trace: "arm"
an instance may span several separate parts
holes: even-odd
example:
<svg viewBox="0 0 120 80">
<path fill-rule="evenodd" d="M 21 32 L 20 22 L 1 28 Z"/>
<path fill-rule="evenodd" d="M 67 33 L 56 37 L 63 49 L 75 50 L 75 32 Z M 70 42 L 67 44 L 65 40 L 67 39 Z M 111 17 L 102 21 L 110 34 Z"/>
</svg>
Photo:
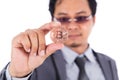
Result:
<svg viewBox="0 0 120 80">
<path fill-rule="evenodd" d="M 116 63 L 113 59 L 111 62 L 111 66 L 112 70 L 113 74 L 112 72 L 114 80 L 119 80 L 117 67 L 116 64 Z"/>
</svg>

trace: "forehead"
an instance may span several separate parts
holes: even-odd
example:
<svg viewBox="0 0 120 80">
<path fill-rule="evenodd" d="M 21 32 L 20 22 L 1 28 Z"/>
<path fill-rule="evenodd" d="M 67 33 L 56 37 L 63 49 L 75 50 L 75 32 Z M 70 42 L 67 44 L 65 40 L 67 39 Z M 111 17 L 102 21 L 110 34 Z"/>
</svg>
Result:
<svg viewBox="0 0 120 80">
<path fill-rule="evenodd" d="M 61 13 L 63 13 L 71 15 L 79 13 L 84 14 L 90 14 L 91 12 L 89 5 L 87 0 L 58 0 L 57 4 L 56 2 L 55 11 L 54 15 L 55 13 L 55 15 Z"/>
</svg>

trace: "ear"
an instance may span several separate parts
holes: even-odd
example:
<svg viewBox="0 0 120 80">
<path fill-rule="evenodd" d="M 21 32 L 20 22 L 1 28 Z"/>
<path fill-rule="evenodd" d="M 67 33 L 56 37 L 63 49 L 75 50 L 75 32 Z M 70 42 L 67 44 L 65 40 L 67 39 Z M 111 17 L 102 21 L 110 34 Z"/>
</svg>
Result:
<svg viewBox="0 0 120 80">
<path fill-rule="evenodd" d="M 94 24 L 96 20 L 96 16 L 93 16 L 93 22 Z"/>
<path fill-rule="evenodd" d="M 96 16 L 93 16 L 93 26 L 95 24 L 96 20 Z"/>
</svg>

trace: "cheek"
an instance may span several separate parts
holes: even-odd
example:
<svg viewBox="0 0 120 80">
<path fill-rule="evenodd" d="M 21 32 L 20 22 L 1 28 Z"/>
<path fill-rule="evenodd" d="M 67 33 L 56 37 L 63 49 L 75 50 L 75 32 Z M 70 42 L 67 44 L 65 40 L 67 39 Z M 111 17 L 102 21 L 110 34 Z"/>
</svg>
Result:
<svg viewBox="0 0 120 80">
<path fill-rule="evenodd" d="M 88 37 L 91 32 L 91 31 L 93 27 L 93 25 L 91 24 L 86 25 L 82 26 L 82 29 L 84 37 Z"/>
</svg>

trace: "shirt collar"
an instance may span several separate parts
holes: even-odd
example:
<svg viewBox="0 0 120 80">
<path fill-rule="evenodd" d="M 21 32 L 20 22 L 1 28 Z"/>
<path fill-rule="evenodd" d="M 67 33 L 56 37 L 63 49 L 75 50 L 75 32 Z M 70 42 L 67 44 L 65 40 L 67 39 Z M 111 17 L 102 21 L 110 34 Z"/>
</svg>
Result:
<svg viewBox="0 0 120 80">
<path fill-rule="evenodd" d="M 78 54 L 69 48 L 65 46 L 63 46 L 65 47 L 61 49 L 63 53 L 63 55 L 65 59 L 68 64 L 72 64 L 77 56 L 78 56 Z"/>
<path fill-rule="evenodd" d="M 96 62 L 95 57 L 91 48 L 89 46 L 88 49 L 82 54 L 85 55 L 88 60 L 89 61 L 95 63 Z"/>
<path fill-rule="evenodd" d="M 95 57 L 93 53 L 91 48 L 89 46 L 84 53 L 80 55 L 77 54 L 77 53 L 66 46 L 63 46 L 65 47 L 61 49 L 63 53 L 63 55 L 67 63 L 70 64 L 74 63 L 74 61 L 77 56 L 81 57 L 85 55 L 87 57 L 88 61 L 95 63 L 96 61 L 95 62 Z"/>
</svg>

